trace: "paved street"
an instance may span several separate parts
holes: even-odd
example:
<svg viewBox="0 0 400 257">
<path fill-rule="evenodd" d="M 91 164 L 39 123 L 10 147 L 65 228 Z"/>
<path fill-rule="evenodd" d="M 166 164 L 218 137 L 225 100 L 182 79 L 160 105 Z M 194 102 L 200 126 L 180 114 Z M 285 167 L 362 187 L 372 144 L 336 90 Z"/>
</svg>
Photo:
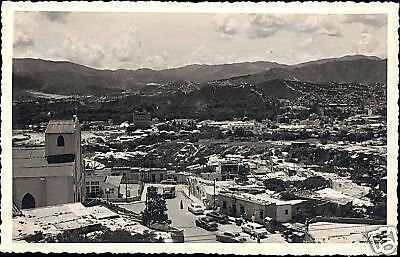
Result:
<svg viewBox="0 0 400 257">
<path fill-rule="evenodd" d="M 195 220 L 203 215 L 195 215 L 187 210 L 188 205 L 192 202 L 183 192 L 182 185 L 176 185 L 176 197 L 172 199 L 167 199 L 168 216 L 172 221 L 173 226 L 184 229 L 185 242 L 202 242 L 217 242 L 215 235 L 218 232 L 213 232 L 207 231 L 195 225 Z M 247 239 L 246 243 L 256 243 L 256 240 L 250 239 L 249 235 L 241 232 L 241 227 L 232 223 L 230 224 L 218 224 L 219 228 L 219 231 L 228 231 L 239 232 Z M 141 202 L 137 203 L 123 204 L 122 206 L 127 209 L 140 213 L 145 207 L 145 202 Z M 280 234 L 271 234 L 266 238 L 261 240 L 262 243 L 266 242 L 281 243 L 287 242 L 282 238 Z M 183 209 L 180 209 L 180 203 L 181 199 L 183 203 Z"/>
<path fill-rule="evenodd" d="M 176 197 L 172 199 L 167 199 L 168 216 L 172 221 L 173 226 L 184 229 L 185 238 L 185 242 L 216 242 L 215 236 L 215 232 L 210 232 L 198 227 L 196 227 L 195 222 L 196 218 L 201 217 L 195 215 L 191 213 L 186 209 L 191 202 L 191 200 L 186 197 L 182 191 L 181 186 L 177 185 Z M 137 203 L 125 204 L 122 206 L 125 208 L 139 213 L 141 211 L 146 207 L 144 202 Z M 180 202 L 182 199 L 184 208 L 180 210 Z M 146 197 L 141 197 L 144 199 Z"/>
</svg>

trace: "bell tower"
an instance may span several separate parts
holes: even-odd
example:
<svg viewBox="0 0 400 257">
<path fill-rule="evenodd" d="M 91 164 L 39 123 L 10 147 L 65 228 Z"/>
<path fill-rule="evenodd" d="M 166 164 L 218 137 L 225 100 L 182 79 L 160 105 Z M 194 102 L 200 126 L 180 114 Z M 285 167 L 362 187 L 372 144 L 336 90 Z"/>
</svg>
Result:
<svg viewBox="0 0 400 257">
<path fill-rule="evenodd" d="M 50 120 L 45 131 L 45 156 L 49 164 L 58 163 L 69 163 L 74 162 L 74 197 L 75 201 L 83 201 L 85 196 L 84 191 L 85 187 L 84 182 L 83 161 L 81 155 L 81 131 L 78 117 L 74 115 L 72 120 Z"/>
</svg>

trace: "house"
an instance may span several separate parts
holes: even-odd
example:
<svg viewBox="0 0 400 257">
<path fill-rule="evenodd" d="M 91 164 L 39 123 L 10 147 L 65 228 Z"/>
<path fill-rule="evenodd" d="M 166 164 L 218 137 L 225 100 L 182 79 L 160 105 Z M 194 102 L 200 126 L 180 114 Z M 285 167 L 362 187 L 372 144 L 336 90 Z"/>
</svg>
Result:
<svg viewBox="0 0 400 257">
<path fill-rule="evenodd" d="M 86 175 L 86 198 L 92 198 L 115 199 L 120 198 L 120 187 L 122 176 L 111 175 L 111 170 L 109 169 L 102 170 L 88 171 Z"/>
<path fill-rule="evenodd" d="M 217 198 L 217 205 L 222 213 L 235 217 L 243 217 L 247 220 L 251 220 L 260 223 L 264 223 L 266 217 L 269 217 L 273 220 L 280 222 L 287 222 L 292 220 L 295 214 L 304 208 L 307 201 L 303 200 L 297 200 L 285 201 L 273 198 L 266 193 L 262 194 L 254 195 L 247 193 L 233 192 L 219 191 Z"/>
<path fill-rule="evenodd" d="M 150 113 L 146 112 L 135 112 L 133 115 L 133 123 L 134 123 L 136 128 L 144 129 L 146 128 L 150 128 L 152 124 L 151 116 Z"/>
<path fill-rule="evenodd" d="M 12 172 L 13 182 L 13 201 L 18 208 L 25 209 L 65 203 L 82 202 L 85 200 L 85 181 L 83 160 L 81 154 L 81 137 L 80 124 L 77 116 L 74 116 L 72 120 L 50 120 L 45 131 L 45 147 L 14 147 L 12 150 L 12 160 L 13 168 Z"/>
</svg>

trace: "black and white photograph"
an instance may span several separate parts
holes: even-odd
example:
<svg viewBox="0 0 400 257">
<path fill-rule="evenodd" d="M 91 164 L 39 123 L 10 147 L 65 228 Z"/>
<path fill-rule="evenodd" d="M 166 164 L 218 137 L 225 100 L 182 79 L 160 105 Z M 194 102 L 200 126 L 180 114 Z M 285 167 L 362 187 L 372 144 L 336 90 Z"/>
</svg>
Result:
<svg viewBox="0 0 400 257">
<path fill-rule="evenodd" d="M 177 3 L 177 8 L 139 11 L 134 8 L 99 10 L 17 8 L 12 11 L 9 68 L 1 71 L 10 81 L 2 82 L 2 123 L 8 123 L 8 137 L 1 136 L 3 150 L 10 146 L 7 161 L 2 153 L 2 208 L 11 210 L 7 221 L 11 230 L 7 235 L 2 227 L 2 239 L 17 247 L 34 243 L 53 245 L 59 243 L 118 243 L 160 243 L 182 243 L 186 244 L 207 243 L 216 249 L 256 249 L 261 253 L 273 245 L 283 252 L 294 247 L 355 246 L 366 254 L 393 254 L 397 252 L 397 177 L 398 137 L 397 76 L 390 80 L 388 70 L 397 73 L 397 49 L 393 49 L 392 25 L 398 26 L 396 5 L 389 5 L 375 13 L 355 11 L 317 11 L 312 8 L 296 13 L 279 11 L 235 9 L 231 12 L 216 7 L 214 11 L 191 8 L 187 11 Z M 5 176 L 9 176 L 7 190 L 3 190 Z M 3 107 L 10 104 L 6 115 Z M 8 99 L 3 99 L 6 87 Z"/>
</svg>

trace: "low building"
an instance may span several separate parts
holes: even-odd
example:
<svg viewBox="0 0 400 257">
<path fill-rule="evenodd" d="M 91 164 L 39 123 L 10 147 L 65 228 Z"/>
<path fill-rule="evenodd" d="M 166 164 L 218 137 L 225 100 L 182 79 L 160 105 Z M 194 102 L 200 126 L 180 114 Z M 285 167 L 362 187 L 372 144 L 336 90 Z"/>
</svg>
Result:
<svg viewBox="0 0 400 257">
<path fill-rule="evenodd" d="M 106 199 L 107 198 L 110 200 L 120 198 L 120 187 L 122 176 L 118 176 L 110 175 L 112 170 L 106 169 L 104 170 L 88 171 L 86 177 L 86 198 L 102 198 Z"/>
<path fill-rule="evenodd" d="M 133 115 L 133 123 L 134 123 L 136 128 L 144 129 L 146 128 L 150 128 L 152 124 L 151 116 L 150 113 L 146 112 L 135 112 Z"/>
<path fill-rule="evenodd" d="M 302 199 L 306 199 L 313 203 L 312 216 L 340 217 L 345 217 L 352 212 L 353 202 L 360 199 L 344 194 L 335 190 L 331 188 L 325 188 L 314 192 L 306 191 L 301 191 L 295 192 L 296 196 Z"/>
<path fill-rule="evenodd" d="M 236 178 L 240 170 L 244 170 L 247 174 L 250 170 L 249 166 L 240 162 L 228 160 L 221 160 L 219 161 L 218 162 L 218 166 L 216 167 L 216 171 L 221 174 L 221 180 L 232 180 Z"/>
<path fill-rule="evenodd" d="M 213 172 L 204 172 L 206 173 L 201 173 L 200 172 L 199 177 L 206 180 L 209 180 L 214 181 L 212 180 L 220 181 L 222 180 L 222 176 L 221 173 Z"/>
<path fill-rule="evenodd" d="M 298 200 L 284 201 L 272 198 L 272 197 L 266 194 L 253 195 L 248 193 L 228 192 L 223 192 L 219 191 L 217 199 L 217 205 L 220 209 L 221 212 L 234 217 L 243 217 L 247 220 L 251 220 L 260 223 L 264 223 L 265 218 L 269 217 L 279 222 L 286 222 L 291 221 L 296 213 L 304 208 L 306 201 L 304 200 Z"/>
<path fill-rule="evenodd" d="M 165 168 L 154 168 L 132 167 L 113 167 L 111 170 L 111 175 L 115 175 L 122 176 L 122 183 L 136 184 L 141 182 L 152 183 L 159 183 L 164 180 L 169 179 L 176 181 L 178 183 L 184 183 L 186 180 L 184 174 L 181 172 L 177 172 L 174 170 L 168 170 Z"/>
<path fill-rule="evenodd" d="M 373 225 L 369 224 L 351 223 L 347 222 L 345 223 L 321 222 L 317 222 L 309 225 L 308 231 L 310 235 L 314 238 L 317 243 L 365 243 L 369 242 L 367 237 L 367 233 L 379 229 L 383 225 Z"/>
</svg>

